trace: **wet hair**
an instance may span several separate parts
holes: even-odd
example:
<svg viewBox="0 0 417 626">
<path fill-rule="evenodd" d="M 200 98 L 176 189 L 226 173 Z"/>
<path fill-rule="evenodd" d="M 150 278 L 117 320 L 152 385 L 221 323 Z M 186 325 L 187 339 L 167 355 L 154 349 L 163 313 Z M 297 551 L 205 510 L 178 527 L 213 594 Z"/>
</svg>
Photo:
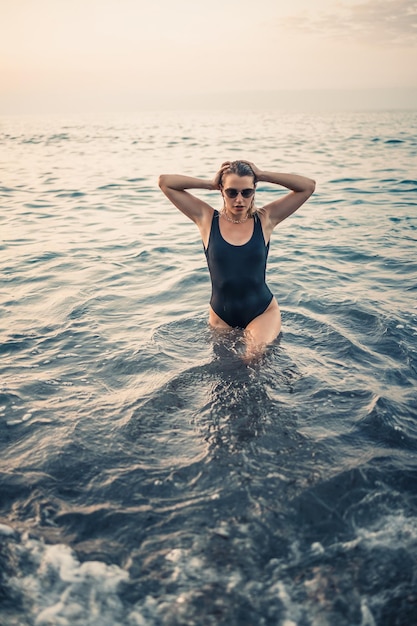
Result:
<svg viewBox="0 0 417 626">
<path fill-rule="evenodd" d="M 223 178 L 229 174 L 235 174 L 242 177 L 245 176 L 249 176 L 253 178 L 254 185 L 256 186 L 257 180 L 254 172 L 248 163 L 241 161 L 237 160 L 232 162 L 231 162 L 228 169 L 224 171 L 222 178 L 220 182 L 221 186 L 223 182 Z"/>
</svg>

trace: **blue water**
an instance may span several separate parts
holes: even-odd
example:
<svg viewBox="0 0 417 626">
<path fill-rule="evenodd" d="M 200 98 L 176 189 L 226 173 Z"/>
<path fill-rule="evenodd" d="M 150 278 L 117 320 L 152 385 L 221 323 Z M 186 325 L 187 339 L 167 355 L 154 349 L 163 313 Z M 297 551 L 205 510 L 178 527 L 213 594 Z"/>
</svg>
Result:
<svg viewBox="0 0 417 626">
<path fill-rule="evenodd" d="M 408 111 L 311 114 L 240 112 L 167 112 L 83 119 L 3 117 L 0 121 L 1 266 L 0 331 L 0 623 L 9 626 L 356 626 L 410 626 L 417 623 L 417 263 L 416 258 L 417 112 Z M 283 333 L 259 364 L 245 365 L 240 358 L 241 338 L 237 330 L 218 338 L 206 325 L 210 281 L 197 228 L 169 204 L 155 184 L 159 173 L 176 172 L 211 178 L 224 160 L 242 157 L 263 168 L 304 174 L 317 180 L 316 194 L 273 233 L 267 279 L 282 308 Z M 256 194 L 259 206 L 282 191 L 264 183 Z M 201 196 L 219 208 L 218 194 L 201 191 Z"/>
</svg>

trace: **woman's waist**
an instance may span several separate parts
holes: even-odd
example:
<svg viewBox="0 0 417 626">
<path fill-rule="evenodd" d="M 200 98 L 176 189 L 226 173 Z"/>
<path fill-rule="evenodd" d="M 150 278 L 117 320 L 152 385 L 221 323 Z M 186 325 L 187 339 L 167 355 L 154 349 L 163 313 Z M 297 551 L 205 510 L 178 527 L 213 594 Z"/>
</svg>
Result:
<svg viewBox="0 0 417 626">
<path fill-rule="evenodd" d="M 236 299 L 241 300 L 252 299 L 257 297 L 261 297 L 265 294 L 272 293 L 264 280 L 250 280 L 244 279 L 240 280 L 232 279 L 228 280 L 224 279 L 220 281 L 212 281 L 212 291 L 218 295 L 225 299 Z"/>
</svg>

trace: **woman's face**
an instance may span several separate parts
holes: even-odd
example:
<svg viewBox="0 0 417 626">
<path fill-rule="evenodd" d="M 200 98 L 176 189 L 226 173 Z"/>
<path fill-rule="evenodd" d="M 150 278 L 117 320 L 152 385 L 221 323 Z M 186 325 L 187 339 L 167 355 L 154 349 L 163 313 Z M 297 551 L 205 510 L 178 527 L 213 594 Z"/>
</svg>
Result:
<svg viewBox="0 0 417 626">
<path fill-rule="evenodd" d="M 244 191 L 245 196 L 240 193 L 241 191 L 255 188 L 253 177 L 249 176 L 240 176 L 234 173 L 230 173 L 223 177 L 222 186 L 222 193 L 224 200 L 224 206 L 227 212 L 231 213 L 239 218 L 244 218 L 251 207 L 254 199 L 254 194 L 249 195 L 249 191 Z M 234 197 L 228 197 L 235 195 L 236 191 L 240 192 Z"/>
</svg>

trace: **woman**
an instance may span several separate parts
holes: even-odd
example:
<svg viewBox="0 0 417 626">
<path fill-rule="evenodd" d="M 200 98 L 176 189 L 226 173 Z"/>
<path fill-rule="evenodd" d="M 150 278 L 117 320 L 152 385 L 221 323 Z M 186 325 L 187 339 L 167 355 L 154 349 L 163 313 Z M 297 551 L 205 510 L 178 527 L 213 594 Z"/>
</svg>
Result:
<svg viewBox="0 0 417 626">
<path fill-rule="evenodd" d="M 297 210 L 314 192 L 316 182 L 303 176 L 262 171 L 249 161 L 224 162 L 212 181 L 179 175 L 160 175 L 159 186 L 171 202 L 198 226 L 204 246 L 212 283 L 212 296 L 210 301 L 209 324 L 216 329 L 244 328 L 247 347 L 246 356 L 249 361 L 263 352 L 266 346 L 277 338 L 281 329 L 281 318 L 279 306 L 265 282 L 265 271 L 271 233 L 277 225 Z M 291 191 L 287 194 L 261 208 L 254 207 L 256 185 L 259 181 L 280 185 Z M 189 193 L 188 189 L 220 190 L 224 205 L 220 212 L 212 208 L 209 204 Z"/>
</svg>

